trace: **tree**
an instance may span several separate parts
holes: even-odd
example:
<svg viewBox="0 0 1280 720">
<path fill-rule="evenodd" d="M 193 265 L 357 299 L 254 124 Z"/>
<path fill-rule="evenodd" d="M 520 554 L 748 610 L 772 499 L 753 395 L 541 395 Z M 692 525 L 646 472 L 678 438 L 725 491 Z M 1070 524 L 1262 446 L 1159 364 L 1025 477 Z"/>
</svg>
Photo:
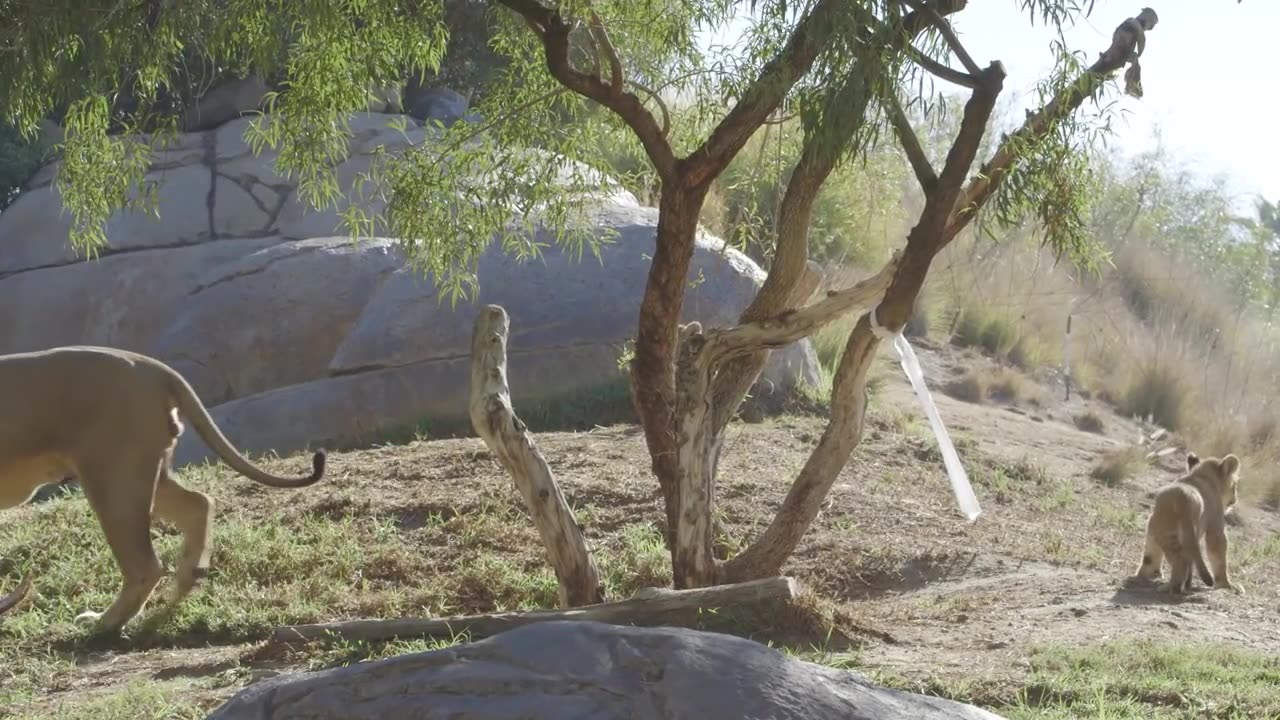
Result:
<svg viewBox="0 0 1280 720">
<path fill-rule="evenodd" d="M 362 191 L 388 198 L 387 212 L 374 217 L 353 206 L 345 215 L 355 235 L 400 237 L 409 258 L 455 298 L 474 289 L 476 261 L 492 241 L 522 258 L 538 254 L 528 231 L 537 224 L 554 231 L 556 241 L 579 253 L 601 241 L 580 221 L 585 195 L 602 180 L 587 149 L 612 141 L 635 151 L 658 194 L 658 235 L 639 316 L 631 371 L 633 396 L 663 497 L 676 586 L 692 587 L 773 574 L 789 557 L 862 435 L 866 374 L 880 341 L 867 313 L 858 320 L 835 375 L 829 426 L 768 530 L 741 554 L 724 562 L 712 555 L 714 483 L 726 426 L 765 364 L 769 349 L 803 338 L 842 314 L 874 307 L 878 324 L 892 333 L 905 325 L 933 258 L 989 204 L 997 223 L 1037 218 L 1052 246 L 1081 260 L 1091 257 L 1083 219 L 1092 187 L 1082 151 L 1094 125 L 1074 112 L 1132 59 L 1137 35 L 1126 24 L 1092 66 L 1057 45 L 1058 70 L 1041 85 L 1040 104 L 966 183 L 1005 78 L 1002 65 L 976 66 L 948 23 L 967 0 L 752 1 L 750 23 L 735 60 L 710 61 L 696 45 L 694 30 L 725 24 L 741 4 L 723 0 L 496 0 L 491 46 L 508 60 L 495 72 L 478 109 L 485 123 L 441 128 L 438 144 L 402 157 L 381 156 L 361 183 Z M 448 37 L 439 5 L 381 0 L 336 3 L 200 2 L 179 12 L 160 2 L 85 3 L 47 8 L 0 1 L 0 8 L 18 20 L 0 32 L 0 104 L 24 130 L 57 105 L 69 106 L 59 185 L 76 221 L 71 240 L 84 249 L 102 246 L 101 225 L 115 206 L 148 202 L 142 177 L 151 147 L 172 125 L 156 103 L 182 49 L 194 47 L 226 66 L 284 75 L 283 87 L 247 135 L 256 148 L 277 147 L 279 171 L 299 177 L 300 195 L 319 207 L 337 200 L 333 165 L 345 157 L 345 114 L 364 105 L 370 88 L 384 85 L 408 67 L 419 73 L 438 68 Z M 678 326 L 700 212 L 709 188 L 757 130 L 779 112 L 798 114 L 804 135 L 777 210 L 769 276 L 735 329 Z M 899 141 L 925 194 L 924 207 L 901 252 L 874 277 L 806 307 L 816 279 L 808 271 L 808 233 L 814 200 L 834 169 L 882 140 L 884 129 Z M 923 153 L 906 111 L 927 97 L 918 81 L 927 74 L 970 91 L 954 138 L 939 171 Z M 1077 0 L 1023 0 L 1025 11 L 1059 27 L 1081 13 Z M 136 111 L 114 116 L 108 97 L 126 83 L 139 102 Z M 693 105 L 674 123 L 668 100 L 693 97 Z M 131 132 L 108 135 L 110 120 Z"/>
</svg>

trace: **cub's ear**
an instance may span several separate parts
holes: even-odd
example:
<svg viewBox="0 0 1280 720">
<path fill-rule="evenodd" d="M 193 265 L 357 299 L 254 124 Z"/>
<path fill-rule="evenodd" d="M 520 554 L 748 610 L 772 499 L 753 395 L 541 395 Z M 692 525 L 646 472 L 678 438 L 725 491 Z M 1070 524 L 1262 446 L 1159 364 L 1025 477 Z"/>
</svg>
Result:
<svg viewBox="0 0 1280 720">
<path fill-rule="evenodd" d="M 1233 454 L 1229 454 L 1222 459 L 1221 464 L 1223 471 L 1228 475 L 1233 475 L 1239 470 L 1241 462 L 1239 458 Z"/>
<path fill-rule="evenodd" d="M 1199 457 L 1193 452 L 1188 452 L 1186 457 L 1187 467 L 1188 470 L 1193 469 L 1200 461 Z"/>
</svg>

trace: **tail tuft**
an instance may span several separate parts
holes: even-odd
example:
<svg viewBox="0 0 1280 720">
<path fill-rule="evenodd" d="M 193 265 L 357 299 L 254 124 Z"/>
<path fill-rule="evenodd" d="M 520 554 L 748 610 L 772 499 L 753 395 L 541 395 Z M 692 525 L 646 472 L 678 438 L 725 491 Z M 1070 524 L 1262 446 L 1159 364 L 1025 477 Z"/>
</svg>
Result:
<svg viewBox="0 0 1280 720">
<path fill-rule="evenodd" d="M 1202 562 L 1199 565 L 1199 571 L 1200 577 L 1206 587 L 1214 587 L 1215 579 L 1210 569 Z"/>
<path fill-rule="evenodd" d="M 313 471 L 304 486 L 314 484 L 322 478 L 325 472 L 327 458 L 325 449 L 320 449 L 315 452 L 313 456 Z"/>
</svg>

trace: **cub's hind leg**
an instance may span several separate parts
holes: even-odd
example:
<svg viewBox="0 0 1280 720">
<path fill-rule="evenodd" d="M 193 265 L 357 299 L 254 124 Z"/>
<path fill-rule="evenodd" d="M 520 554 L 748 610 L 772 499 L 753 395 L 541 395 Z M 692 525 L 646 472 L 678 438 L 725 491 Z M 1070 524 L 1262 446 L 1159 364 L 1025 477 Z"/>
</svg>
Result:
<svg viewBox="0 0 1280 720">
<path fill-rule="evenodd" d="M 1192 564 L 1177 537 L 1167 537 L 1162 539 L 1160 547 L 1170 564 L 1170 576 L 1168 581 L 1161 585 L 1159 589 L 1176 595 L 1184 592 L 1191 576 L 1192 570 Z"/>
<path fill-rule="evenodd" d="M 99 460 L 84 468 L 81 481 L 87 499 L 97 517 L 122 574 L 122 586 L 114 601 L 104 612 L 86 611 L 77 616 L 76 621 L 96 621 L 98 631 L 116 633 L 142 610 L 162 577 L 163 569 L 152 544 L 150 529 L 151 511 L 160 464 L 158 455 L 139 454 L 130 460 L 110 462 Z"/>
<path fill-rule="evenodd" d="M 1227 558 L 1229 543 L 1224 526 L 1220 527 L 1211 526 L 1205 531 L 1205 543 L 1210 567 L 1215 578 L 1214 586 L 1230 589 L 1237 594 L 1244 594 L 1244 590 L 1238 583 L 1234 583 L 1229 577 L 1227 565 Z"/>
<path fill-rule="evenodd" d="M 1164 557 L 1164 551 L 1149 530 L 1146 535 L 1145 545 L 1141 562 L 1135 573 L 1137 577 L 1148 580 L 1157 580 L 1161 578 L 1161 568 Z"/>
<path fill-rule="evenodd" d="M 177 566 L 176 581 L 174 588 L 168 599 L 171 604 L 176 604 L 184 598 L 207 573 L 210 561 L 211 549 L 209 544 L 213 512 L 213 501 L 206 495 L 182 486 L 173 475 L 170 457 L 167 452 L 160 469 L 155 498 L 155 511 L 156 515 L 174 524 L 182 534 L 183 541 Z"/>
</svg>

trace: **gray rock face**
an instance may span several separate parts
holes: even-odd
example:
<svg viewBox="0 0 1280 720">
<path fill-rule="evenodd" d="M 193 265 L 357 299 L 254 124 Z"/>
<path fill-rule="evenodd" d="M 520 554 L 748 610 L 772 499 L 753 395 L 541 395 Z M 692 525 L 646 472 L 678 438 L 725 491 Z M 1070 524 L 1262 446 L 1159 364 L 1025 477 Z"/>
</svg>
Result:
<svg viewBox="0 0 1280 720">
<path fill-rule="evenodd" d="M 270 87 L 258 75 L 251 75 L 247 77 L 231 79 L 206 93 L 180 118 L 179 127 L 188 133 L 211 129 L 238 117 L 247 112 L 259 110 L 262 106 L 265 95 L 270 91 Z"/>
<path fill-rule="evenodd" d="M 88 343 L 145 352 L 170 363 L 186 376 L 233 440 L 249 451 L 290 452 L 320 443 L 359 438 L 424 421 L 465 422 L 470 333 L 479 306 L 501 303 L 512 316 L 510 376 L 517 403 L 585 389 L 620 379 L 616 361 L 633 335 L 656 231 L 657 210 L 640 206 L 631 193 L 602 185 L 589 199 L 592 226 L 618 234 L 602 251 L 603 265 L 587 253 L 577 262 L 551 245 L 538 260 L 519 264 L 492 246 L 480 259 L 480 296 L 453 308 L 437 299 L 434 284 L 407 268 L 396 241 L 335 237 L 338 209 L 316 212 L 298 200 L 294 184 L 274 171 L 271 152 L 256 158 L 242 138 L 249 118 L 237 118 L 209 131 L 180 135 L 169 149 L 158 153 L 150 177 L 163 181 L 158 196 L 159 219 L 121 211 L 107 223 L 108 249 L 94 261 L 76 258 L 67 241 L 68 222 L 53 182 L 57 166 L 44 167 L 0 219 L 0 353 Z M 734 322 L 765 277 L 759 267 L 711 235 L 697 240 L 683 318 L 719 327 Z M 390 127 L 396 117 L 360 112 L 350 117 L 352 155 L 337 171 L 348 190 L 379 144 L 396 150 L 430 141 L 435 133 L 405 116 L 406 133 Z M 761 384 L 771 389 L 818 383 L 817 360 L 808 341 L 774 352 Z M 186 432 L 178 449 L 179 462 L 201 460 L 208 452 L 194 432 Z"/>
<path fill-rule="evenodd" d="M 468 114 L 468 101 L 463 95 L 446 88 L 428 88 L 417 93 L 407 111 L 409 115 L 425 123 L 435 120 L 447 127 L 462 119 L 472 119 Z"/>
<path fill-rule="evenodd" d="M 376 720 L 387 718 L 410 720 L 680 720 L 1001 720 L 997 715 L 966 704 L 882 688 L 857 675 L 791 659 L 761 644 L 731 636 L 671 628 L 631 628 L 584 622 L 563 621 L 531 624 L 481 641 L 442 650 L 410 654 L 321 672 L 279 676 L 246 688 L 208 716 L 209 720 Z"/>
</svg>

